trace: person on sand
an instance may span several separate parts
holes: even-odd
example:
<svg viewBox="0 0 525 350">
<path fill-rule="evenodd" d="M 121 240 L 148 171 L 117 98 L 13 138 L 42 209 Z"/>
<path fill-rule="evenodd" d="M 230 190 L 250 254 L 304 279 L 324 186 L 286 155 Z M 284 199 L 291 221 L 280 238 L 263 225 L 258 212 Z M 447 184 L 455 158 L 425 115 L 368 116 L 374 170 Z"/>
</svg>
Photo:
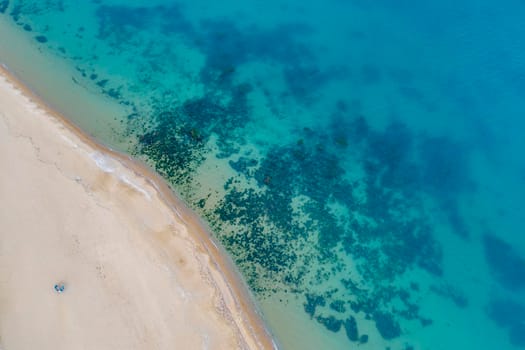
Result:
<svg viewBox="0 0 525 350">
<path fill-rule="evenodd" d="M 58 283 L 54 285 L 54 288 L 57 293 L 61 293 L 64 292 L 65 288 L 65 285 L 62 283 Z"/>
</svg>

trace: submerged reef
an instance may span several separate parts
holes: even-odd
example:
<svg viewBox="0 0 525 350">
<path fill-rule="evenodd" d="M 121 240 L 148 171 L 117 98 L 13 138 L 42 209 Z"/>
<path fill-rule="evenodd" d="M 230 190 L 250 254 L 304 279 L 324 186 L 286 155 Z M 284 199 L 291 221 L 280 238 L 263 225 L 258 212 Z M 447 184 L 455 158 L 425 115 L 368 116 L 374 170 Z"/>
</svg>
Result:
<svg viewBox="0 0 525 350">
<path fill-rule="evenodd" d="M 468 300 L 464 294 L 457 288 L 449 284 L 443 284 L 438 286 L 436 285 L 430 287 L 430 291 L 431 291 L 442 297 L 449 298 L 456 306 L 460 308 L 464 308 L 468 306 Z"/>
<path fill-rule="evenodd" d="M 151 105 L 153 118 L 142 126 L 134 153 L 148 161 L 175 186 L 206 219 L 243 273 L 251 288 L 262 298 L 281 292 L 302 295 L 305 313 L 331 331 L 339 332 L 343 327 L 350 341 L 368 342 L 368 335 L 359 336 L 355 316 L 360 313 L 374 320 L 379 333 L 386 341 L 400 336 L 402 331 L 396 319 L 419 320 L 422 325 L 431 324 L 432 320 L 420 314 L 411 287 L 391 287 L 391 281 L 408 270 L 418 267 L 437 277 L 442 276 L 440 246 L 433 238 L 433 233 L 422 202 L 422 195 L 433 195 L 435 186 L 455 186 L 456 181 L 463 181 L 463 173 L 446 185 L 437 184 L 425 174 L 431 171 L 419 163 L 433 161 L 425 138 L 416 138 L 403 123 L 392 123 L 383 131 L 373 130 L 362 115 L 350 116 L 341 107 L 330 117 L 337 121 L 333 129 L 315 130 L 306 127 L 295 132 L 295 141 L 266 145 L 256 157 L 242 150 L 249 136 L 245 131 L 256 121 L 252 119 L 251 98 L 254 86 L 225 77 L 224 65 L 210 59 L 202 69 L 200 79 L 206 79 L 207 91 L 200 96 L 177 102 L 154 101 Z M 215 206 L 207 206 L 208 195 L 195 197 L 196 170 L 210 157 L 224 159 L 236 175 L 226 178 Z M 353 179 L 343 164 L 347 163 L 350 155 L 362 176 Z M 247 54 L 236 58 L 241 61 L 227 62 L 231 68 L 252 57 Z M 394 308 L 391 304 L 394 299 L 400 299 L 403 306 Z M 354 262 L 356 270 L 348 270 L 348 259 Z M 340 149 L 353 149 L 350 154 L 341 153 Z M 235 75 L 233 67 L 228 74 Z"/>
<path fill-rule="evenodd" d="M 9 0 L 4 0 L 0 1 L 0 13 L 5 13 L 9 5 Z"/>
<path fill-rule="evenodd" d="M 42 35 L 39 35 L 35 37 L 35 41 L 36 40 L 40 43 L 44 43 L 48 42 L 48 41 L 47 37 Z"/>
<path fill-rule="evenodd" d="M 517 347 L 525 348 L 525 325 L 523 321 L 525 318 L 525 305 L 522 304 L 507 298 L 493 298 L 488 305 L 486 310 L 489 317 L 502 328 L 507 329 L 510 342 Z"/>
<path fill-rule="evenodd" d="M 351 317 L 349 318 L 345 321 L 344 326 L 348 339 L 354 342 L 359 340 L 359 337 L 357 325 L 355 318 L 353 316 L 349 316 Z"/>
<path fill-rule="evenodd" d="M 392 124 L 383 132 L 372 131 L 360 116 L 348 123 L 345 142 L 328 141 L 337 137 L 304 129 L 295 143 L 268 147 L 264 155 L 253 158 L 239 153 L 244 141 L 236 136 L 250 121 L 249 90 L 233 86 L 220 92 L 231 98 L 219 99 L 212 95 L 186 101 L 171 111 L 160 109 L 148 131 L 140 135 L 136 154 L 145 156 L 157 169 L 177 186 L 192 186 L 195 171 L 211 152 L 208 146 L 212 136 L 218 140 L 216 158 L 224 159 L 237 175 L 228 178 L 223 187 L 224 193 L 214 207 L 206 207 L 206 198 L 192 198 L 191 202 L 203 213 L 244 274 L 251 288 L 261 297 L 269 297 L 278 291 L 305 295 L 304 310 L 308 315 L 331 331 L 339 332 L 342 327 L 351 341 L 360 340 L 354 315 L 361 313 L 373 319 L 380 335 L 386 340 L 399 337 L 402 331 L 396 319 L 419 320 L 422 325 L 432 324 L 432 320 L 421 315 L 412 295 L 418 292 L 413 286 L 392 287 L 390 281 L 416 266 L 437 277 L 441 277 L 441 249 L 435 240 L 419 196 L 415 191 L 425 187 L 424 175 L 417 172 L 417 142 L 403 124 Z M 343 160 L 336 150 L 343 145 L 354 148 L 365 176 L 351 181 L 342 165 Z M 467 303 L 459 293 L 435 288 L 437 294 L 451 299 L 461 308 Z M 347 271 L 346 259 L 354 260 L 357 271 Z M 403 307 L 391 308 L 391 300 L 400 299 Z M 337 213 L 331 208 L 335 205 L 343 209 Z M 227 124 L 228 132 L 217 126 Z M 416 214 L 407 218 L 404 212 L 411 212 Z"/>
<path fill-rule="evenodd" d="M 483 238 L 483 244 L 485 252 L 485 256 L 486 260 L 494 274 L 495 278 L 501 285 L 510 290 L 519 290 L 525 288 L 525 258 L 518 255 L 514 248 L 508 243 L 499 238 L 487 232 Z"/>
<path fill-rule="evenodd" d="M 377 312 L 374 316 L 375 323 L 378 330 L 381 335 L 384 339 L 392 339 L 398 337 L 401 333 L 400 327 L 398 323 L 391 315 L 380 312 Z"/>
</svg>

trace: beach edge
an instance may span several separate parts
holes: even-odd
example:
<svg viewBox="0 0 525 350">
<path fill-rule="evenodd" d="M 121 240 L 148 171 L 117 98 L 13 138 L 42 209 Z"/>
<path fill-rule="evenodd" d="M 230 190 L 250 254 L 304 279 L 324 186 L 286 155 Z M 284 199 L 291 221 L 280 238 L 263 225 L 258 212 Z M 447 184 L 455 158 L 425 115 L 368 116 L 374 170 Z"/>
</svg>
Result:
<svg viewBox="0 0 525 350">
<path fill-rule="evenodd" d="M 128 155 L 116 151 L 102 144 L 86 133 L 65 116 L 53 109 L 23 81 L 5 65 L 0 62 L 0 76 L 32 102 L 44 111 L 46 115 L 56 121 L 79 139 L 83 143 L 105 155 L 110 157 L 155 188 L 159 197 L 172 212 L 186 227 L 191 236 L 203 251 L 210 257 L 209 264 L 211 268 L 218 272 L 224 283 L 215 283 L 214 286 L 219 288 L 219 294 L 234 301 L 233 306 L 234 310 L 228 310 L 235 315 L 235 323 L 240 332 L 244 331 L 256 341 L 260 348 L 269 349 L 278 347 L 274 338 L 266 325 L 251 293 L 231 259 L 220 245 L 216 243 L 209 228 L 204 221 L 187 206 L 177 195 L 169 184 L 159 175 L 146 165 Z"/>
</svg>

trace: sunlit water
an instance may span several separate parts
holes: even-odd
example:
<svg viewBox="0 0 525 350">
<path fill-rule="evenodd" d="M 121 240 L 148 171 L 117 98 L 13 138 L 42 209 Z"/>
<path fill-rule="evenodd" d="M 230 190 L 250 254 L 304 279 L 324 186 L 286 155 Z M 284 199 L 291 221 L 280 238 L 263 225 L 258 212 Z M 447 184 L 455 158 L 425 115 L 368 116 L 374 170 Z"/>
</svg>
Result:
<svg viewBox="0 0 525 350">
<path fill-rule="evenodd" d="M 522 202 L 525 197 L 525 59 L 525 2 L 447 1 L 426 4 L 415 1 L 230 1 L 142 1 L 4 0 L 0 2 L 0 59 L 54 106 L 99 140 L 144 160 L 171 182 L 186 202 L 206 220 L 238 266 L 257 299 L 267 323 L 284 349 L 525 349 L 525 238 Z"/>
</svg>

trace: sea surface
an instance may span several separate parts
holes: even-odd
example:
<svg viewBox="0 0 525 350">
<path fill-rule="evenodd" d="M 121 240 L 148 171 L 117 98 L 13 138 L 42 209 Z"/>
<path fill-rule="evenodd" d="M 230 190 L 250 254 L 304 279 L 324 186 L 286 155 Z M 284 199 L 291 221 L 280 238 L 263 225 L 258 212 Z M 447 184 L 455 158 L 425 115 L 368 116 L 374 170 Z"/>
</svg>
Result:
<svg viewBox="0 0 525 350">
<path fill-rule="evenodd" d="M 191 1 L 155 0 L 0 0 L 0 60 L 54 107 L 100 141 L 148 163 L 174 186 L 179 195 L 206 220 L 237 266 L 254 295 L 268 325 L 282 349 L 525 349 L 525 2 L 516 0 L 371 1 L 353 0 L 297 1 L 255 0 Z"/>
</svg>

